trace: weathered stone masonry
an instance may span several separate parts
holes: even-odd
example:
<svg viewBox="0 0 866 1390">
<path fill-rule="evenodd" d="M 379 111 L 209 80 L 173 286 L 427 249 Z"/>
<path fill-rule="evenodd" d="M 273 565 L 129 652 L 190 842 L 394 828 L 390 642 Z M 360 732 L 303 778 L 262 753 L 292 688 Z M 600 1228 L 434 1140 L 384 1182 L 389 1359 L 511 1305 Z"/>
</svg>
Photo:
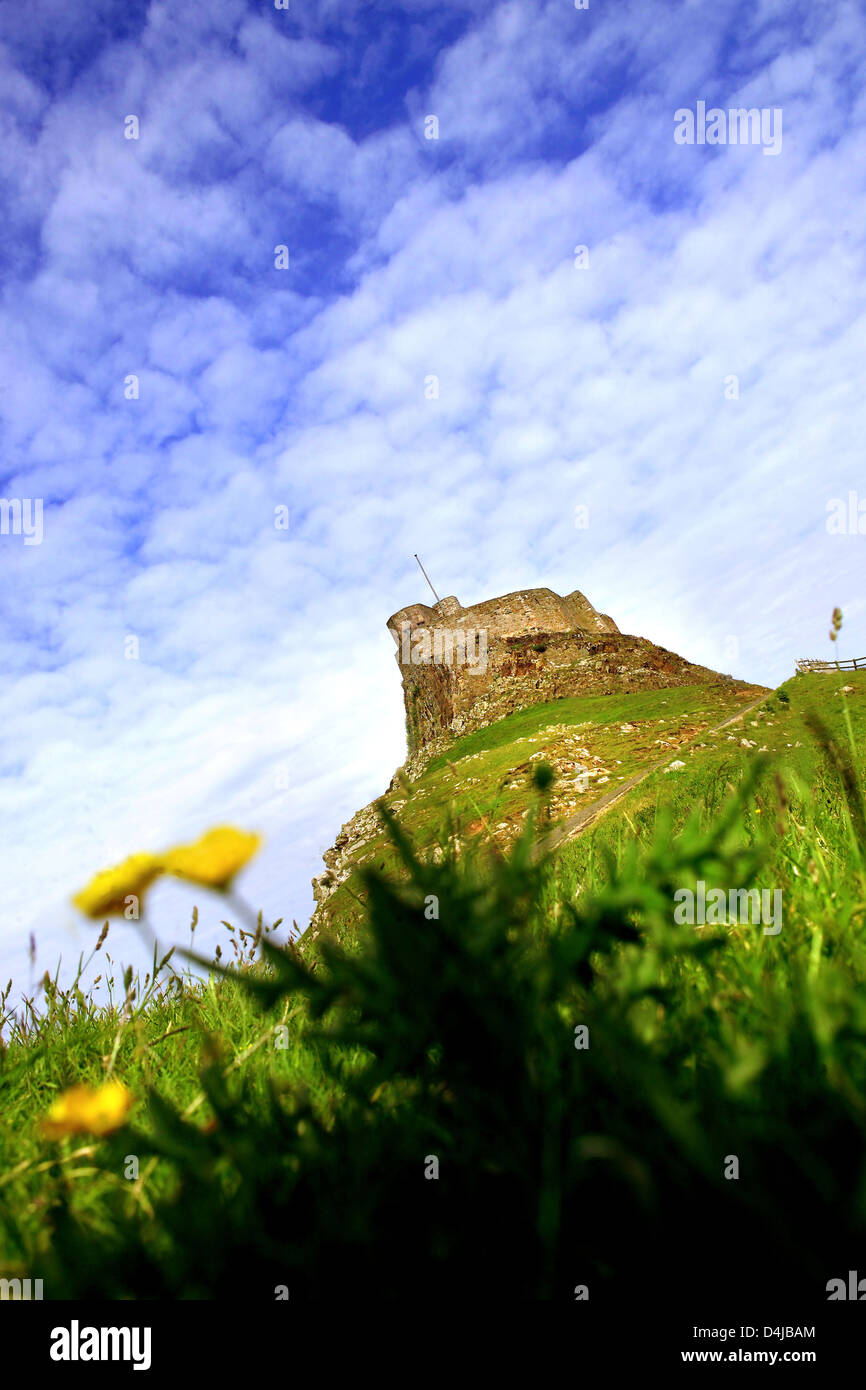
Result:
<svg viewBox="0 0 866 1390">
<path fill-rule="evenodd" d="M 639 637 L 621 634 L 611 618 L 597 612 L 580 591 L 561 597 L 548 589 L 520 591 L 464 609 L 452 596 L 430 607 L 416 604 L 395 613 L 387 622 L 397 645 L 396 658 L 402 674 L 410 761 L 413 771 L 431 755 L 456 738 L 493 723 L 512 712 L 562 697 L 659 688 L 717 681 L 723 677 Z M 425 629 L 433 646 L 438 640 L 446 653 L 454 648 L 456 633 L 485 633 L 486 658 L 473 665 L 457 660 L 415 662 Z"/>
</svg>

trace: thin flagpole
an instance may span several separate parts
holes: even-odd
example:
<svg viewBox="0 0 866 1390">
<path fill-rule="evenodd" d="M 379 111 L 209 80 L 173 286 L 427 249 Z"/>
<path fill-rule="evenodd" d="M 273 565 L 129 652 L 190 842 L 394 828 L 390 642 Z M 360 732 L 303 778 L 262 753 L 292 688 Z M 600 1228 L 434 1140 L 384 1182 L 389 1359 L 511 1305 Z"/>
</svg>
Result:
<svg viewBox="0 0 866 1390">
<path fill-rule="evenodd" d="M 432 584 L 416 552 L 414 556 L 428 584 L 436 599 L 437 603 L 441 601 Z"/>
</svg>

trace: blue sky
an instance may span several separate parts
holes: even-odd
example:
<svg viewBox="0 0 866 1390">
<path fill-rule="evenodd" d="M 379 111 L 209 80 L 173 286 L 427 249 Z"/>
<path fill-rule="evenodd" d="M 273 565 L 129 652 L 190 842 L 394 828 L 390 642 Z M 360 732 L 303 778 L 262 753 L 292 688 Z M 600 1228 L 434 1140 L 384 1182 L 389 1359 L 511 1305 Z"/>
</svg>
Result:
<svg viewBox="0 0 866 1390">
<path fill-rule="evenodd" d="M 764 0 L 747 3 L 484 3 L 474 0 L 270 5 L 224 0 L 198 5 L 36 0 L 0 9 L 0 268 L 0 497 L 44 500 L 42 543 L 0 534 L 0 808 L 4 887 L 0 974 L 28 986 L 27 936 L 38 937 L 37 977 L 63 953 L 64 969 L 94 938 L 68 898 L 97 868 L 231 821 L 263 831 L 267 842 L 243 887 L 268 916 L 307 921 L 312 877 L 341 823 L 384 788 L 404 754 L 402 700 L 386 617 L 426 593 L 412 556 L 418 550 L 438 589 L 468 603 L 530 585 L 582 591 L 621 626 L 710 666 L 771 685 L 790 675 L 797 657 L 827 654 L 830 610 L 843 607 L 842 655 L 866 655 L 865 534 L 828 532 L 828 505 L 853 493 L 864 502 L 866 165 L 866 20 L 859 4 Z M 781 109 L 783 148 L 675 144 L 675 111 L 698 105 Z M 166 882 L 151 893 L 149 918 L 163 940 L 185 939 L 191 895 Z M 219 939 L 220 903 L 200 898 L 202 944 Z M 140 958 L 131 926 L 111 928 L 117 957 Z M 289 508 L 289 530 L 274 528 L 276 507 Z M 289 247 L 289 269 L 275 268 L 276 246 Z M 124 138 L 128 115 L 139 119 L 139 139 Z"/>
</svg>

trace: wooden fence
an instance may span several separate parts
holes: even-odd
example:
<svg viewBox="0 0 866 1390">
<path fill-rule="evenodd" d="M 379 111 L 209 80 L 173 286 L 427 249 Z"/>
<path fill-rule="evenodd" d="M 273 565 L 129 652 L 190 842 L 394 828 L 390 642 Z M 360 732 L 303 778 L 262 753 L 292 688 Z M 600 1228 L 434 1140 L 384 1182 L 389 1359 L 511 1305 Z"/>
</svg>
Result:
<svg viewBox="0 0 866 1390">
<path fill-rule="evenodd" d="M 839 661 L 830 661 L 807 659 L 798 660 L 796 666 L 798 671 L 807 672 L 818 672 L 855 670 L 866 669 L 866 657 Z"/>
</svg>

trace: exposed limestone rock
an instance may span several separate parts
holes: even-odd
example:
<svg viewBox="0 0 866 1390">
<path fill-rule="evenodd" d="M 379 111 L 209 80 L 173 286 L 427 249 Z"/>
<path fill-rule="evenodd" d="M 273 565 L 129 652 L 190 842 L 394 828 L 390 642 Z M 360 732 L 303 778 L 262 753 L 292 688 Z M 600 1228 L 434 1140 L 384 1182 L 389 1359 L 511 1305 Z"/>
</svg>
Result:
<svg viewBox="0 0 866 1390">
<path fill-rule="evenodd" d="M 381 829 L 375 802 L 361 809 L 342 827 L 333 847 L 322 854 L 326 867 L 325 872 L 312 880 L 313 895 L 316 903 L 313 919 L 314 924 L 320 910 L 336 889 L 349 877 L 357 852 Z"/>
</svg>

